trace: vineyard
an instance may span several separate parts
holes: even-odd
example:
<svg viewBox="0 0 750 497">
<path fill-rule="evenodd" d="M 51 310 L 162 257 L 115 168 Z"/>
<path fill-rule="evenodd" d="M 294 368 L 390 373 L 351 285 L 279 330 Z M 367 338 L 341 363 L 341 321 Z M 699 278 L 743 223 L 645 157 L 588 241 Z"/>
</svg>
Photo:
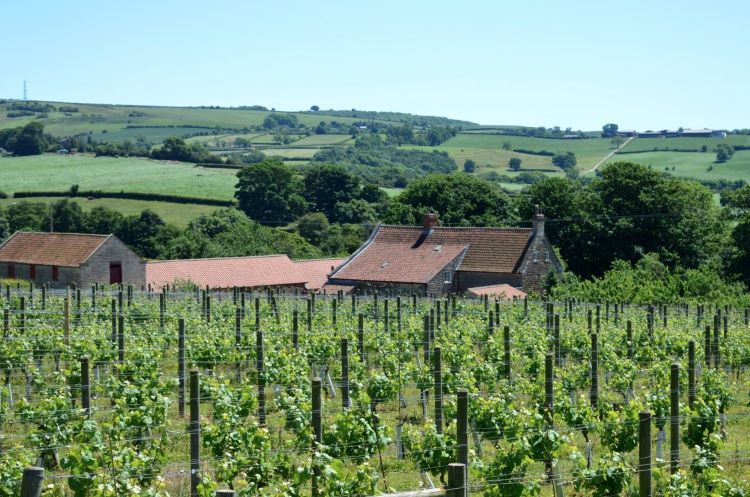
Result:
<svg viewBox="0 0 750 497">
<path fill-rule="evenodd" d="M 24 468 L 44 467 L 42 496 L 212 496 L 223 489 L 240 496 L 365 496 L 445 487 L 460 480 L 469 495 L 499 496 L 576 495 L 744 496 L 750 451 L 747 366 L 750 362 L 750 313 L 745 305 L 682 304 L 635 306 L 613 303 L 503 301 L 406 295 L 289 295 L 267 292 L 218 292 L 171 288 L 157 293 L 112 286 L 62 291 L 2 285 L 0 304 L 4 309 L 0 361 L 4 381 L 0 393 L 0 497 L 19 495 Z"/>
</svg>

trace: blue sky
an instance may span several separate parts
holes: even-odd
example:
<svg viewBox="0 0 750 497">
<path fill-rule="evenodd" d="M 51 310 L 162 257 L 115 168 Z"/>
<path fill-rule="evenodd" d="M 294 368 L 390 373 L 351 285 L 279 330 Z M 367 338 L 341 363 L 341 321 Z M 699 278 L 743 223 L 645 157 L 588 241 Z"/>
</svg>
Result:
<svg viewBox="0 0 750 497">
<path fill-rule="evenodd" d="M 607 122 L 617 122 L 621 128 L 750 127 L 749 1 L 648 1 L 612 2 L 590 1 L 343 1 L 173 1 L 169 0 L 79 1 L 0 0 L 3 19 L 0 42 L 5 47 L 0 68 L 0 97 L 21 98 L 24 77 L 28 80 L 29 98 L 61 101 L 177 105 L 263 105 L 289 111 L 311 107 L 400 111 L 454 117 L 486 124 L 522 124 L 597 129 Z"/>
</svg>

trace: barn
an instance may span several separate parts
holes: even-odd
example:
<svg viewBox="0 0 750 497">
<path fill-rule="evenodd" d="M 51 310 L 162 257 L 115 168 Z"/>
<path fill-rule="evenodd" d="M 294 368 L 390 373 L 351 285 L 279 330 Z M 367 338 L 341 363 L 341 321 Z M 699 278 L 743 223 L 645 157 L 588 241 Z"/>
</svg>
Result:
<svg viewBox="0 0 750 497">
<path fill-rule="evenodd" d="M 68 233 L 16 232 L 0 246 L 0 276 L 28 280 L 38 285 L 47 284 L 52 288 L 65 288 L 69 286 L 87 287 L 99 283 L 125 283 L 139 286 L 145 284 L 145 266 L 143 260 L 114 235 L 103 235 Z"/>
</svg>

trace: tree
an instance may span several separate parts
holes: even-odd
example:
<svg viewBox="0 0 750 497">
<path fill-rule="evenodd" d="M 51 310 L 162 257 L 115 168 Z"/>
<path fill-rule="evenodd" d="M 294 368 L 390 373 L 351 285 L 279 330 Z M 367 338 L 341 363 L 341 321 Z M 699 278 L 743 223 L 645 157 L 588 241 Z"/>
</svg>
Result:
<svg viewBox="0 0 750 497">
<path fill-rule="evenodd" d="M 512 143 L 505 141 L 507 142 L 503 142 L 502 147 L 502 149 L 508 151 L 506 150 L 511 150 L 512 145 L 510 144 Z"/>
<path fill-rule="evenodd" d="M 290 222 L 305 211 L 305 202 L 300 193 L 300 187 L 290 168 L 277 158 L 267 158 L 258 164 L 243 168 L 237 174 L 238 179 L 237 190 L 235 196 L 238 200 L 240 209 L 249 217 L 263 224 L 278 224 Z"/>
<path fill-rule="evenodd" d="M 509 161 L 508 165 L 510 170 L 514 171 L 518 171 L 521 167 L 522 161 L 520 158 L 516 157 L 512 157 Z"/>
<path fill-rule="evenodd" d="M 177 235 L 175 227 L 168 227 L 161 217 L 153 211 L 146 209 L 141 212 L 139 216 L 129 216 L 125 218 L 120 229 L 116 234 L 121 240 L 130 246 L 137 252 L 143 256 L 149 258 L 157 258 L 160 253 L 160 247 L 170 235 Z"/>
<path fill-rule="evenodd" d="M 618 125 L 614 123 L 607 123 L 609 124 L 605 124 L 602 128 L 602 134 L 601 136 L 605 138 L 610 137 L 612 137 L 616 135 L 618 130 Z"/>
<path fill-rule="evenodd" d="M 301 236 L 314 245 L 318 245 L 330 227 L 330 224 L 324 213 L 319 212 L 304 214 L 297 221 L 297 231 Z"/>
<path fill-rule="evenodd" d="M 476 162 L 471 159 L 467 159 L 464 163 L 463 167 L 463 171 L 467 173 L 471 173 L 475 172 L 476 168 Z"/>
<path fill-rule="evenodd" d="M 121 229 L 124 222 L 124 216 L 119 212 L 110 208 L 102 206 L 96 206 L 84 216 L 84 231 L 88 233 L 99 234 L 108 234 L 117 233 Z"/>
<path fill-rule="evenodd" d="M 388 201 L 388 197 L 385 191 L 378 186 L 373 184 L 368 184 L 363 186 L 360 192 L 360 198 L 370 203 L 377 204 L 383 204 Z"/>
<path fill-rule="evenodd" d="M 716 149 L 716 162 L 723 163 L 730 159 L 734 154 L 734 149 L 730 144 L 721 144 L 717 145 Z"/>
<path fill-rule="evenodd" d="M 354 199 L 348 202 L 339 202 L 334 206 L 335 218 L 339 223 L 345 223 L 356 224 L 367 223 L 374 224 L 377 220 L 377 215 L 372 205 L 364 200 L 360 199 Z"/>
<path fill-rule="evenodd" d="M 339 202 L 348 202 L 359 197 L 360 191 L 359 178 L 350 173 L 342 166 L 326 164 L 310 168 L 304 178 L 304 196 L 312 210 L 324 213 L 329 220 L 337 223 L 335 205 Z"/>
<path fill-rule="evenodd" d="M 20 230 L 41 231 L 49 231 L 50 225 L 50 210 L 47 204 L 39 202 L 29 202 L 23 201 L 11 205 L 8 209 L 8 222 L 10 231 L 13 232 Z"/>
<path fill-rule="evenodd" d="M 493 184 L 474 175 L 456 174 L 447 175 L 437 174 L 427 176 L 412 183 L 397 197 L 395 202 L 411 206 L 416 217 L 428 212 L 438 212 L 443 223 L 450 225 L 467 226 L 502 226 L 514 221 L 515 218 L 509 197 Z M 394 208 L 386 214 L 404 213 Z"/>
<path fill-rule="evenodd" d="M 562 169 L 571 169 L 575 167 L 577 163 L 577 161 L 574 153 L 570 152 L 567 152 L 554 155 L 552 159 L 553 164 Z"/>
<path fill-rule="evenodd" d="M 76 203 L 65 198 L 50 205 L 54 231 L 65 233 L 75 233 L 83 231 L 84 225 L 84 214 L 80 206 Z"/>
<path fill-rule="evenodd" d="M 15 154 L 20 156 L 37 155 L 46 151 L 47 141 L 44 132 L 44 125 L 38 121 L 34 121 L 21 128 L 17 128 L 13 136 L 6 141 L 7 148 Z"/>
<path fill-rule="evenodd" d="M 316 112 L 320 110 L 319 106 L 315 105 L 312 105 L 310 108 L 311 111 Z"/>
</svg>

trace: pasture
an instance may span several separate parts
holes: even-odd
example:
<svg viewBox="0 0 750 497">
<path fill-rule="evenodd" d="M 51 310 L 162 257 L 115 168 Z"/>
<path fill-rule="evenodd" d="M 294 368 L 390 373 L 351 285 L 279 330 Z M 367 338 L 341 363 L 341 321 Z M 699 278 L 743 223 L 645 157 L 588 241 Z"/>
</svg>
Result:
<svg viewBox="0 0 750 497">
<path fill-rule="evenodd" d="M 589 169 L 610 152 L 613 147 L 610 139 L 597 138 L 583 139 L 553 139 L 530 137 L 472 133 L 468 134 L 462 133 L 443 143 L 442 147 L 462 150 L 484 150 L 503 151 L 503 144 L 508 143 L 511 149 L 521 149 L 537 151 L 544 150 L 555 153 L 573 152 L 578 160 L 577 169 L 582 170 Z M 548 161 L 551 157 L 537 156 Z"/>
<path fill-rule="evenodd" d="M 645 165 L 659 171 L 664 171 L 676 176 L 712 180 L 724 179 L 729 180 L 750 180 L 750 151 L 737 151 L 731 159 L 724 163 L 715 163 L 715 153 L 660 151 L 629 154 L 615 154 L 608 162 L 626 161 Z"/>
<path fill-rule="evenodd" d="M 750 146 L 750 135 L 730 135 L 725 138 L 700 138 L 688 137 L 666 138 L 636 138 L 623 147 L 622 152 L 628 152 L 666 150 L 699 150 L 701 146 L 706 145 L 710 153 L 718 144 L 728 144 L 734 146 Z"/>
<path fill-rule="evenodd" d="M 210 214 L 221 207 L 196 204 L 187 204 L 167 202 L 104 198 L 90 199 L 78 197 L 67 199 L 78 204 L 86 213 L 95 207 L 106 207 L 117 211 L 126 216 L 137 215 L 142 211 L 148 209 L 159 215 L 165 222 L 185 228 L 189 222 L 203 214 Z M 0 200 L 0 206 L 6 207 L 14 203 L 23 201 L 30 202 L 39 202 L 50 204 L 62 200 L 62 197 L 36 197 L 16 199 L 10 198 Z"/>
<path fill-rule="evenodd" d="M 124 158 L 96 157 L 89 155 L 63 156 L 55 154 L 44 154 L 39 156 L 0 158 L 0 185 L 7 194 L 19 191 L 64 191 L 76 183 L 81 191 L 90 190 L 138 192 L 179 195 L 224 200 L 232 200 L 236 183 L 235 170 L 201 168 L 189 163 L 169 162 L 133 157 Z"/>
</svg>

